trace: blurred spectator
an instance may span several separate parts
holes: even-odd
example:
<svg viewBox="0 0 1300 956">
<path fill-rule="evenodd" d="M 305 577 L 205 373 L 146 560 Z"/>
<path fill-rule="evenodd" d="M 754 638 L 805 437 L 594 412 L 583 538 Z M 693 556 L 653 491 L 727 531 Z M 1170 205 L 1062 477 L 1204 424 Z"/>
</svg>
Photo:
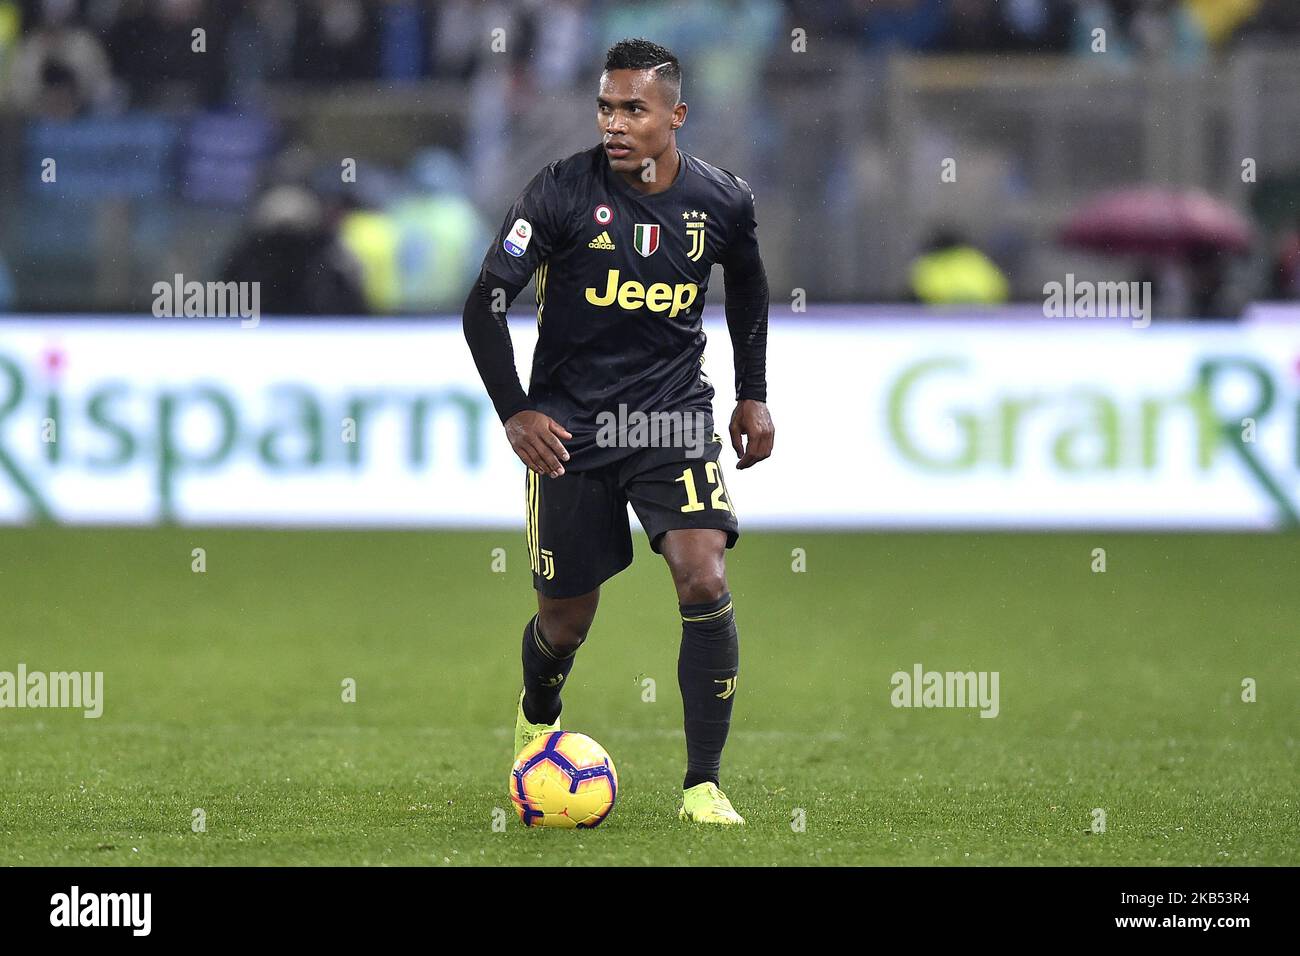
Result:
<svg viewBox="0 0 1300 956">
<path fill-rule="evenodd" d="M 224 50 L 225 87 L 228 101 L 237 107 L 247 104 L 259 105 L 262 101 L 264 84 L 270 81 L 287 78 L 291 71 L 294 40 L 298 22 L 298 15 L 292 0 L 243 0 L 231 17 Z"/>
<path fill-rule="evenodd" d="M 448 150 L 432 149 L 419 154 L 414 160 L 405 187 L 397 188 L 388 174 L 377 168 L 358 169 L 356 187 L 345 190 L 348 206 L 340 221 L 340 241 L 362 266 L 365 295 L 370 311 L 377 313 L 401 311 L 443 311 L 454 309 L 478 271 L 483 251 L 490 239 L 489 229 L 466 194 L 469 179 L 460 160 Z"/>
<path fill-rule="evenodd" d="M 786 36 L 792 30 L 798 28 L 804 29 L 810 39 L 826 38 L 857 31 L 861 14 L 856 0 L 786 0 Z"/>
<path fill-rule="evenodd" d="M 21 12 L 19 6 L 12 0 L 0 0 L 0 82 L 8 73 L 9 63 L 19 44 L 21 33 Z M 0 93 L 4 87 L 0 85 Z"/>
<path fill-rule="evenodd" d="M 994 0 L 949 0 L 943 31 L 936 44 L 936 48 L 945 52 L 998 52 L 1008 50 L 1012 45 L 1012 35 L 1003 17 L 1003 12 Z"/>
<path fill-rule="evenodd" d="M 586 0 L 527 0 L 525 7 L 532 24 L 531 69 L 538 88 L 544 90 L 571 88 L 581 79 L 592 76 L 592 66 L 583 58 L 586 51 L 584 20 Z"/>
<path fill-rule="evenodd" d="M 257 203 L 246 235 L 238 242 L 221 271 L 221 281 L 260 282 L 260 309 L 265 314 L 294 315 L 358 315 L 366 313 L 359 266 L 338 241 L 333 223 L 327 220 L 319 199 L 302 187 L 285 185 L 271 188 Z"/>
<path fill-rule="evenodd" d="M 1300 4 L 1292 0 L 1262 0 L 1261 7 L 1254 17 L 1244 23 L 1238 31 L 1238 35 L 1253 43 L 1260 44 L 1294 46 L 1300 34 Z"/>
<path fill-rule="evenodd" d="M 1072 12 L 1064 0 L 950 0 L 944 30 L 936 48 L 945 52 L 973 53 L 1023 51 L 1043 53 L 1064 51 L 1068 46 Z"/>
<path fill-rule="evenodd" d="M 340 242 L 360 265 L 363 292 L 370 314 L 386 314 L 400 311 L 402 307 L 402 289 L 399 268 L 401 233 L 388 208 L 401 192 L 398 174 L 378 165 L 363 163 L 358 166 L 354 181 L 341 183 L 337 169 L 331 166 L 320 167 L 311 181 L 327 203 L 333 206 L 338 218 Z"/>
<path fill-rule="evenodd" d="M 900 47 L 917 51 L 926 51 L 936 46 L 943 32 L 947 17 L 945 0 L 857 0 L 858 8 L 864 15 L 862 28 L 866 47 L 871 52 L 883 52 Z"/>
<path fill-rule="evenodd" d="M 1009 286 L 1005 276 L 991 259 L 956 233 L 944 230 L 936 233 L 926 245 L 925 250 L 913 263 L 911 269 L 911 290 L 915 300 L 928 305 L 995 305 L 1007 302 Z"/>
<path fill-rule="evenodd" d="M 1188 259 L 1188 267 L 1191 278 L 1191 304 L 1190 317 L 1201 319 L 1238 319 L 1248 302 L 1248 295 L 1242 284 L 1236 256 L 1219 247 L 1208 244 L 1191 249 Z"/>
<path fill-rule="evenodd" d="M 401 234 L 398 225 L 385 209 L 359 206 L 343 213 L 340 223 L 340 242 L 357 261 L 361 270 L 362 289 L 368 312 L 375 314 L 387 314 L 400 311 L 403 303 L 399 260 L 401 249 Z"/>
<path fill-rule="evenodd" d="M 1258 14 L 1261 7 L 1261 0 L 1183 0 L 1184 5 L 1202 33 L 1211 45 L 1218 46 L 1224 43 L 1234 36 L 1240 27 L 1252 17 Z"/>
<path fill-rule="evenodd" d="M 124 0 L 118 15 L 107 32 L 107 43 L 115 74 L 128 86 L 132 104 L 136 106 L 193 105 L 217 105 L 222 97 L 221 35 L 216 18 L 206 14 L 203 0 Z M 195 52 L 194 29 L 205 30 L 202 36 L 202 52 Z"/>
<path fill-rule="evenodd" d="M 299 22 L 293 54 L 293 74 L 296 79 L 316 81 L 349 81 L 376 78 L 379 74 L 380 48 L 379 20 L 375 8 L 358 0 L 311 0 L 299 7 Z"/>
<path fill-rule="evenodd" d="M 1290 231 L 1282 237 L 1281 249 L 1273 265 L 1269 294 L 1271 298 L 1279 300 L 1293 300 L 1300 299 L 1300 219 L 1297 219 Z"/>
<path fill-rule="evenodd" d="M 432 23 L 432 70 L 435 76 L 451 79 L 465 80 L 470 77 L 484 52 L 482 26 L 486 21 L 482 15 L 487 12 L 478 0 L 444 0 L 435 7 Z"/>
<path fill-rule="evenodd" d="M 113 97 L 113 82 L 109 59 L 93 34 L 75 22 L 76 0 L 43 0 L 39 8 L 37 27 L 23 40 L 15 56 L 10 78 L 10 96 L 21 110 L 49 119 L 69 119 L 107 106 Z"/>
<path fill-rule="evenodd" d="M 400 288 L 400 304 L 403 309 L 421 311 L 454 309 L 477 274 L 484 249 L 490 240 L 488 228 L 467 196 L 468 176 L 459 159 L 447 150 L 436 149 L 427 151 L 414 158 L 410 174 L 414 189 L 390 206 L 389 213 L 398 230 L 400 244 L 397 263 Z"/>
<path fill-rule="evenodd" d="M 738 120 L 741 124 L 753 122 L 753 102 L 761 98 L 761 81 L 763 65 L 771 55 L 781 23 L 781 10 L 776 0 L 755 0 L 749 3 L 738 0 L 714 0 L 692 6 L 692 32 L 698 37 L 711 37 L 709 24 L 723 22 L 729 24 L 726 43 L 713 42 L 697 43 L 688 61 L 694 64 L 696 75 L 693 86 L 710 106 L 717 121 Z"/>
<path fill-rule="evenodd" d="M 1009 35 L 1013 49 L 1043 53 L 1063 52 L 1068 49 L 1071 24 L 1074 16 L 1072 0 L 1006 0 L 998 5 Z"/>
<path fill-rule="evenodd" d="M 1206 51 L 1206 39 L 1200 25 L 1180 0 L 1078 0 L 1078 15 L 1075 22 L 1074 50 L 1081 55 L 1094 57 L 1094 30 L 1105 30 L 1104 63 L 1121 64 L 1135 58 L 1155 58 L 1186 65 L 1202 62 Z"/>
<path fill-rule="evenodd" d="M 1239 256 L 1221 247 L 1206 243 L 1194 246 L 1181 255 L 1147 263 L 1138 275 L 1138 281 L 1151 283 L 1154 315 L 1158 318 L 1187 319 L 1221 319 L 1234 320 L 1240 317 L 1251 298 L 1246 271 Z"/>
<path fill-rule="evenodd" d="M 418 80 L 426 73 L 424 44 L 425 30 L 423 23 L 423 12 L 419 0 L 390 0 L 379 9 L 379 42 L 380 74 L 384 79 L 397 82 L 408 82 Z"/>
</svg>

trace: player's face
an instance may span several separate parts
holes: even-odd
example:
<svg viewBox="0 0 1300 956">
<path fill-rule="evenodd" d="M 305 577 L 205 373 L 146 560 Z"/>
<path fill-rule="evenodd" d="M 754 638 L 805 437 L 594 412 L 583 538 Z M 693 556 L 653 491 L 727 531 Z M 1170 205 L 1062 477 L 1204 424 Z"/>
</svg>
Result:
<svg viewBox="0 0 1300 956">
<path fill-rule="evenodd" d="M 607 157 L 613 170 L 618 173 L 643 175 L 645 159 L 659 160 L 672 144 L 674 131 L 684 121 L 687 105 L 668 101 L 674 99 L 652 70 L 642 70 L 613 70 L 602 74 L 597 102 L 597 122 Z"/>
</svg>

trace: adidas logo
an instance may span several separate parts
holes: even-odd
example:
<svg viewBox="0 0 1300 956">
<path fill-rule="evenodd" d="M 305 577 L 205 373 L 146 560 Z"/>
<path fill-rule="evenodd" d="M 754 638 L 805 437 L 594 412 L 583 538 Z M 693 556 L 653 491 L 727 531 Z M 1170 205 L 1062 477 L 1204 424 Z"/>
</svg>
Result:
<svg viewBox="0 0 1300 956">
<path fill-rule="evenodd" d="M 615 245 L 608 232 L 604 230 L 601 234 L 589 242 L 588 247 L 593 249 L 604 250 L 615 250 Z"/>
</svg>

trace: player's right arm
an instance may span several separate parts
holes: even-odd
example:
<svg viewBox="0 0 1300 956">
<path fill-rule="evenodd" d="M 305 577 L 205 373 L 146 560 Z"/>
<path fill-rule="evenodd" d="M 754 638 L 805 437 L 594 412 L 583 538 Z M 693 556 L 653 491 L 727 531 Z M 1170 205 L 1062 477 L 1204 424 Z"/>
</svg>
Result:
<svg viewBox="0 0 1300 956">
<path fill-rule="evenodd" d="M 560 438 L 569 439 L 573 436 L 550 417 L 534 408 L 518 379 L 506 315 L 509 306 L 537 268 L 564 239 L 562 201 L 551 166 L 539 173 L 515 202 L 487 255 L 467 300 L 463 315 L 463 331 L 479 372 L 514 451 L 529 469 L 555 478 L 564 473 L 563 462 L 569 458 Z"/>
</svg>

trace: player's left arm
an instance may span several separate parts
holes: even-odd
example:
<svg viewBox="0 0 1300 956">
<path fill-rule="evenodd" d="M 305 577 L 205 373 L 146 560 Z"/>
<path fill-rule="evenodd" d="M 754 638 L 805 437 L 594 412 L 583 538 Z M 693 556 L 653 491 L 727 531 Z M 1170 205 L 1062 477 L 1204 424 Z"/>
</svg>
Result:
<svg viewBox="0 0 1300 956">
<path fill-rule="evenodd" d="M 766 276 L 757 241 L 753 196 L 746 184 L 744 201 L 731 239 L 720 260 L 724 271 L 726 319 L 733 347 L 737 405 L 730 421 L 730 434 L 733 447 L 739 458 L 737 469 L 745 469 L 769 457 L 772 453 L 775 431 L 766 402 L 766 358 L 769 294 Z"/>
</svg>

